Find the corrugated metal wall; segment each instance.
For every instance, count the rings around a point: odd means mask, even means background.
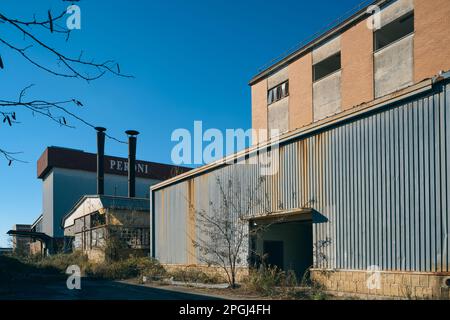
[[[377,265],[383,270],[438,272],[448,272],[449,225],[450,139],[450,85],[440,85],[432,92],[380,111],[288,143],[280,147],[280,169],[277,175],[266,178],[261,195],[268,195],[266,202],[254,211],[262,213],[268,208],[272,212],[306,207],[315,209],[313,228],[315,244],[325,241],[328,245],[320,249],[326,258],[315,262],[316,267],[327,268],[364,270],[373,265]],[[155,234],[155,256],[165,263],[185,264],[196,259],[190,244],[194,231],[189,225],[189,198],[199,208],[209,209],[209,202],[218,200],[216,179],[232,180],[241,187],[240,194],[245,203],[246,191],[256,187],[260,182],[260,165],[235,164],[217,169],[186,181],[157,190],[153,193],[153,203]]]

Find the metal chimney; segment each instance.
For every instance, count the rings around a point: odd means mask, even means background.
[[[129,130],[125,132],[128,136],[129,153],[128,160],[128,198],[136,198],[136,191],[135,193],[136,186],[136,154],[137,136],[140,133],[137,131]]]
[[[95,129],[97,132],[97,194],[100,195],[104,195],[104,159],[105,137],[105,133],[106,129],[102,127],[96,127]]]

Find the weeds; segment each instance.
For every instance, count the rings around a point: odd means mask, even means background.
[[[85,275],[89,277],[98,279],[119,280],[130,279],[140,277],[138,278],[146,277],[152,279],[159,278],[165,275],[166,273],[165,269],[156,260],[145,258],[130,258],[128,259],[119,261],[96,264],[90,264],[88,268],[85,271]]]
[[[258,270],[254,270],[250,272],[249,276],[245,279],[244,284],[246,288],[252,291],[259,292],[267,296],[272,296],[280,293],[280,291],[286,293],[291,289],[295,288],[298,282],[295,273],[292,271],[286,272],[281,270],[276,267],[269,267],[261,266]]]
[[[175,269],[168,274],[168,277],[172,277],[176,281],[181,281],[187,283],[197,283],[212,284],[216,284],[226,282],[223,277],[216,274],[212,275],[206,273],[202,271],[195,269]]]

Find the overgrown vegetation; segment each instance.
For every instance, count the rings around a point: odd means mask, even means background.
[[[166,271],[159,263],[159,262],[153,259],[132,257],[128,259],[111,262],[106,262],[98,264],[89,264],[88,268],[84,272],[85,275],[92,278],[114,280],[121,280],[126,279],[147,277],[149,279],[158,279],[166,275]]]
[[[195,268],[181,268],[168,271],[156,260],[145,257],[132,257],[122,260],[99,263],[89,262],[86,256],[80,252],[68,254],[58,254],[44,258],[38,257],[28,257],[0,256],[0,281],[9,285],[14,285],[15,281],[38,277],[44,279],[49,276],[64,276],[68,266],[75,265],[79,266],[83,275],[92,279],[107,280],[119,280],[136,279],[141,282],[145,277],[147,282],[157,282],[168,279],[188,283],[194,283],[215,284],[227,282],[227,280],[219,274],[210,274]],[[222,293],[236,294],[243,296],[251,295],[268,297],[274,299],[296,299],[323,300],[329,298],[321,287],[309,281],[307,274],[299,281],[293,271],[286,272],[274,267],[262,266],[258,269],[251,270],[248,276],[244,278],[239,287]]]
[[[88,260],[86,256],[80,252],[76,252],[69,254],[58,254],[50,256],[43,258],[39,256],[32,257],[28,258],[28,262],[33,264],[40,268],[51,268],[58,271],[58,272],[65,273],[65,272],[69,266],[75,265],[79,266],[81,270],[85,269],[89,264]]]
[[[262,264],[259,269],[255,270],[251,270],[249,276],[245,279],[244,284],[246,288],[252,291],[259,292],[266,296],[272,296],[281,292],[287,293],[289,291],[297,287],[298,285],[297,277],[293,271],[286,272],[276,267],[267,267]]]
[[[0,256],[0,267],[3,272],[0,274],[4,276],[10,274],[25,275],[30,273],[37,274],[64,274],[69,266],[75,265],[79,266],[83,275],[93,278],[114,280],[136,278],[136,277],[147,276],[148,278],[165,276],[166,272],[159,262],[153,259],[132,257],[124,260],[99,263],[88,262],[87,256],[79,252],[68,254],[58,254],[43,258],[37,256],[23,257],[9,256],[11,257]]]
[[[294,271],[284,271],[276,267],[267,267],[263,265],[258,269],[251,270],[248,277],[244,280],[243,285],[244,289],[250,293],[254,293],[275,299],[290,299],[313,300],[322,300],[329,299],[329,297],[325,292],[322,287],[310,281],[307,271],[300,281]]]
[[[211,284],[215,284],[227,282],[223,277],[217,274],[208,274],[202,271],[195,269],[177,269],[167,274],[170,277],[174,279],[172,280],[188,283],[196,283]]]

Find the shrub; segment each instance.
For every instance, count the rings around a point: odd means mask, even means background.
[[[121,238],[119,233],[115,230],[111,229],[106,239],[105,250],[105,257],[108,262],[116,262],[127,259],[128,246],[125,241]]]
[[[262,265],[258,270],[251,270],[249,276],[245,279],[244,284],[249,290],[261,293],[261,294],[270,296],[279,293],[280,290],[285,291],[286,289],[293,288],[297,285],[297,279],[295,273],[292,271],[285,272],[276,267],[267,267]]]
[[[53,268],[61,272],[65,272],[69,266],[75,265],[79,266],[82,271],[87,267],[88,263],[88,257],[81,252],[75,252],[68,254],[58,254],[46,257],[47,258],[39,258],[33,257],[29,258],[35,265],[40,268]]]
[[[159,279],[167,274],[167,273],[163,266],[156,259],[140,258],[138,261],[137,265],[140,271],[140,276],[146,276],[147,278],[154,279]]]
[[[112,262],[107,262],[99,264],[92,264],[86,271],[86,275],[90,277],[100,279],[119,280],[128,279],[145,276],[150,278],[154,278],[162,276],[165,274],[165,270],[159,263],[159,262],[153,259],[143,258],[128,258],[130,259]]]
[[[221,283],[225,281],[222,277],[216,274],[212,275],[206,273],[200,270],[192,268],[186,269],[176,269],[170,272],[169,275],[171,277],[176,281],[180,281],[190,283],[216,284]]]

